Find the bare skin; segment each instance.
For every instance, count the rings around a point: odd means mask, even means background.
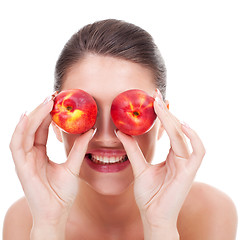
[[[182,208],[178,218],[178,228],[180,239],[187,240],[199,240],[203,239],[208,240],[231,240],[235,239],[237,226],[237,218],[236,209],[230,198],[220,191],[208,185],[201,183],[194,183],[190,192]],[[134,224],[124,230],[120,225],[118,229],[112,229],[112,234],[105,229],[88,222],[86,220],[83,216],[71,211],[66,230],[66,240],[74,240],[81,239],[98,240],[100,235],[105,239],[109,240],[114,239],[128,239],[139,240],[143,239],[143,231],[140,219],[138,217]],[[26,198],[24,197],[14,203],[8,211],[5,220],[3,236],[3,240],[15,240],[13,239],[25,240],[30,239],[30,234],[32,226],[32,217]],[[117,231],[120,236],[116,237]]]
[[[119,93],[132,88],[142,89],[152,96],[158,96],[156,92],[151,71],[137,64],[109,57],[89,55],[82,61],[73,66],[68,73],[62,89],[70,89],[79,88],[85,90],[95,98],[98,105],[99,113],[96,125],[97,131],[91,140],[90,133],[84,136],[89,142],[87,150],[108,148],[126,150],[132,166],[113,174],[99,173],[89,168],[86,162],[82,160],[81,168],[73,161],[77,147],[80,141],[77,137],[60,131],[55,125],[54,129],[58,139],[63,142],[68,157],[67,166],[72,172],[80,176],[70,190],[66,187],[70,195],[60,192],[60,196],[66,196],[66,201],[59,206],[72,202],[70,196],[77,194],[72,204],[67,205],[66,209],[70,209],[66,215],[67,219],[65,232],[67,240],[80,239],[92,240],[97,239],[144,239],[144,231],[148,226],[142,222],[144,216],[151,225],[163,226],[162,219],[166,220],[167,224],[162,227],[176,225],[181,240],[216,239],[235,239],[237,219],[236,209],[232,202],[226,195],[207,185],[198,183],[192,183],[196,172],[201,163],[204,152],[202,145],[196,134],[182,127],[178,120],[167,110],[168,102],[159,104],[155,103],[155,110],[158,115],[158,119],[152,129],[147,133],[133,139],[119,132],[117,136],[114,132],[115,127],[111,120],[109,108],[113,99]],[[178,139],[173,141],[167,161],[175,161],[176,156],[181,156],[178,162],[188,160],[192,156],[186,145],[185,136],[195,139],[193,143],[195,154],[200,153],[191,166],[192,173],[185,179],[185,175],[182,175],[182,188],[170,187],[164,196],[158,193],[149,206],[153,211],[147,211],[140,206],[145,199],[140,197],[142,189],[141,181],[136,182],[136,177],[140,172],[156,174],[159,183],[163,185],[167,175],[167,168],[164,163],[160,165],[158,171],[148,165],[152,162],[157,141],[161,136],[165,129],[171,140]],[[11,207],[6,216],[4,227],[4,240],[16,239],[30,239],[30,234],[33,224],[43,226],[44,222],[39,219],[45,219],[48,212],[38,211],[37,204],[47,208],[47,204],[43,205],[44,198],[38,203],[33,199],[36,195],[31,195],[32,191],[25,187],[28,203],[24,197]],[[62,213],[51,200],[52,207],[51,215],[58,212],[59,216],[65,215],[65,209]],[[25,147],[31,149],[32,139],[25,142]],[[36,112],[47,108],[51,109],[51,102]],[[47,127],[51,120],[44,120]],[[33,120],[34,112],[29,118]],[[166,119],[171,119],[172,125]],[[17,150],[12,145],[12,151]],[[74,172],[77,168],[80,172]],[[24,178],[21,183],[24,185]],[[15,164],[19,163],[15,159]],[[78,186],[77,190],[73,186]],[[70,177],[66,178],[70,181]]]

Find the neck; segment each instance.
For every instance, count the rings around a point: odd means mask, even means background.
[[[141,221],[140,213],[135,201],[133,189],[133,184],[130,185],[127,190],[119,195],[103,195],[97,192],[84,182],[84,181],[80,181],[80,189],[76,203],[77,207],[81,212],[92,224],[96,224],[97,226],[101,226],[109,228],[123,228],[131,226],[132,224],[136,224],[136,219],[139,219]]]

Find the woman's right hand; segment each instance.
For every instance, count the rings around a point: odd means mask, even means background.
[[[32,214],[34,226],[51,226],[59,224],[61,222],[66,221],[71,207],[78,192],[79,174],[80,168],[86,152],[88,144],[95,132],[93,129],[77,137],[66,162],[61,164],[57,164],[51,161],[47,155],[46,146],[48,135],[48,131],[51,120],[50,112],[51,112],[53,106],[53,102],[52,98],[48,98],[26,117],[25,113],[21,118],[14,132],[11,140],[10,147],[15,165],[16,171],[29,205]]]

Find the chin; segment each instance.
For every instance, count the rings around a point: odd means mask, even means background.
[[[128,190],[131,185],[132,187],[133,181],[129,182],[121,182],[113,181],[106,183],[104,182],[106,181],[98,181],[96,182],[91,184],[91,187],[98,193],[102,195],[115,196],[120,195],[127,191]]]
[[[116,195],[114,196],[120,195],[129,190],[129,187],[133,185],[134,179],[132,169],[127,169],[118,173],[98,173],[95,171],[88,168],[84,168],[84,166],[83,166],[80,172],[80,178],[89,186],[95,191],[100,194],[105,195],[112,195],[110,196]]]

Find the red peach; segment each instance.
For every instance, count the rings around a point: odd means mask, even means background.
[[[154,98],[150,96],[145,92],[141,90],[137,89],[133,89],[121,93],[113,100],[111,108],[111,116],[116,127],[121,131],[129,135],[140,135],[145,133],[149,131],[153,126],[157,116],[154,110],[153,104],[154,102]]]
[[[95,101],[91,95],[84,91],[79,89],[74,89],[70,90],[61,91],[54,99],[54,105],[51,114],[53,122],[57,125],[63,130],[68,133],[75,134],[79,134],[83,133],[87,131],[93,127],[96,121],[97,115],[97,106]]]

